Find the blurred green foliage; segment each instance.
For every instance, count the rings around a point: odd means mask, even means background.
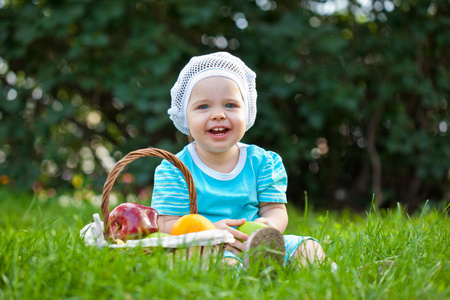
[[[191,56],[218,51],[228,51],[240,57],[257,73],[258,115],[255,125],[243,139],[282,154],[289,176],[288,198],[294,203],[301,204],[306,190],[314,205],[332,208],[345,206],[366,207],[373,193],[378,206],[390,206],[399,201],[414,209],[425,200],[449,200],[450,172],[449,114],[450,70],[450,6],[448,0],[426,0],[365,1],[363,5],[356,1],[216,1],[100,0],[95,1],[3,0],[0,5],[0,183],[23,188],[71,188],[89,184],[99,191],[111,166],[129,151],[151,146],[177,152],[188,142],[175,128],[166,113],[170,103],[170,90],[179,72]],[[126,170],[133,175],[136,187],[151,186],[154,168],[161,160],[145,158],[143,162],[131,164]]]

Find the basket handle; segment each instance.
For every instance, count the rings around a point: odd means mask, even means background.
[[[149,156],[161,157],[171,163],[181,171],[186,180],[188,188],[190,200],[190,213],[194,214],[198,213],[197,202],[197,194],[192,176],[189,170],[181,160],[170,152],[161,149],[153,148],[146,148],[133,151],[129,153],[116,163],[116,164],[109,174],[104,185],[102,196],[101,209],[103,217],[104,229],[104,236],[108,237],[112,236],[112,231],[110,226],[109,217],[110,213],[109,200],[110,194],[114,184],[120,172],[126,165],[139,158]]]

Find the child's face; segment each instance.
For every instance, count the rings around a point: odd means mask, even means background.
[[[199,146],[209,151],[216,152],[223,152],[232,148],[235,144],[241,140],[245,133],[246,127],[246,117],[247,115],[244,102],[240,90],[234,81],[225,77],[208,77],[198,82],[194,87],[190,96],[187,108],[187,119],[190,132],[192,136]]]

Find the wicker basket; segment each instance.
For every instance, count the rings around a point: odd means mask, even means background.
[[[139,158],[150,156],[159,157],[165,159],[179,169],[186,179],[190,200],[190,213],[194,214],[198,213],[197,204],[197,195],[193,179],[189,170],[183,162],[178,157],[167,151],[155,148],[147,148],[130,152],[124,157],[118,161],[108,176],[104,185],[103,190],[101,206],[101,210],[103,218],[104,230],[103,234],[106,240],[114,240],[113,234],[109,220],[110,212],[109,200],[111,191],[120,172],[126,165]],[[229,238],[222,238],[223,235],[229,234],[228,232],[224,232],[221,230],[217,230],[219,234],[219,239],[217,237],[209,242],[204,240],[197,243],[195,247],[187,247],[182,243],[174,246],[173,243],[165,247],[173,250],[183,248],[183,250],[186,254],[186,258],[190,256],[193,252],[197,252],[201,255],[204,253],[209,253],[222,254],[224,249],[228,243],[226,242]],[[185,235],[195,242],[195,237],[193,233]],[[128,245],[112,245],[115,249],[121,246],[125,247]],[[183,239],[182,236],[173,237],[173,239]],[[129,244],[127,240],[127,244],[134,245],[132,240]],[[198,234],[201,236],[204,232],[203,232]]]

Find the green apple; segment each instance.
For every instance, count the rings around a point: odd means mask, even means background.
[[[248,221],[246,222],[238,227],[237,226],[237,230],[250,236],[254,231],[267,227],[269,226],[265,224],[252,221]],[[239,239],[238,240],[242,242],[244,241],[240,239]]]
[[[160,238],[169,236],[171,235],[163,232],[155,232],[150,234],[145,238]]]

